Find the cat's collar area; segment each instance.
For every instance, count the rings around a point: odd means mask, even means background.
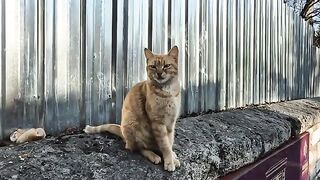
[[[172,90],[176,93],[172,94],[170,91],[166,90],[165,91],[165,86],[161,85],[153,83],[150,83],[151,87],[151,89],[156,95],[164,98],[175,97],[179,96],[180,92],[180,87],[177,88],[177,90]],[[171,85],[166,85],[166,86],[170,86]]]

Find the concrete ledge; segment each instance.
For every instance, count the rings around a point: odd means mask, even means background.
[[[293,134],[299,134],[306,131],[315,125],[319,123],[320,123],[320,98],[314,98],[310,99],[306,99],[290,101],[281,103],[277,103],[261,107],[265,107],[270,110],[289,116],[291,123],[292,121]]]
[[[82,134],[63,136],[59,138],[53,138],[16,146],[0,147],[0,179],[20,178],[31,179],[72,179],[145,179],[213,179],[253,162],[262,157],[285,142],[292,136],[309,128],[319,121],[319,111],[320,103],[319,99],[310,99],[280,103],[269,105],[227,111],[180,119],[177,124],[176,133],[175,150],[182,164],[181,168],[172,173],[163,171],[163,165],[154,165],[143,158],[138,154],[127,152],[119,138],[109,135],[94,135],[90,136]]]
[[[320,98],[314,98],[310,99],[307,99],[291,101],[283,103],[276,103],[265,107],[268,109],[280,113],[288,115],[292,124],[292,130],[294,135],[307,131],[310,133],[309,152],[309,169],[310,179],[319,179],[315,176],[319,176],[320,172]]]

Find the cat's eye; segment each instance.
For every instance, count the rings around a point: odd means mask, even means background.
[[[150,68],[155,69],[157,67],[154,65],[149,65]]]
[[[171,64],[166,64],[165,63],[164,68],[170,68],[171,66]]]

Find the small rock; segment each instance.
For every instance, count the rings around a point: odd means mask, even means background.
[[[70,169],[64,168],[62,170],[62,174],[66,175],[69,174],[70,174]]]

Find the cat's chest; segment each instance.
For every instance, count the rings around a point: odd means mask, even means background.
[[[176,95],[178,96],[169,97],[163,98],[165,97],[154,96],[149,110],[150,112],[151,110],[152,114],[157,114],[162,116],[165,117],[177,118],[178,114],[179,116],[180,104],[181,100],[180,99],[180,95]]]
[[[181,108],[180,107],[180,96],[176,96],[178,97],[165,98],[160,100],[162,105],[164,105],[160,108],[164,108],[164,110],[168,113],[172,114],[176,114],[177,113],[177,109]]]

